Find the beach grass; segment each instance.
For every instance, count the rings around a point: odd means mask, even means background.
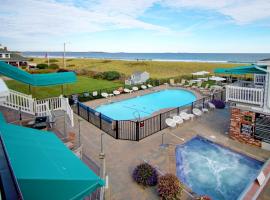
[[[63,90],[65,95],[87,92],[89,91],[102,89],[122,86],[124,84],[118,83],[120,82],[115,82],[103,80],[99,80],[87,77],[79,76],[78,77],[78,81],[74,84],[70,84],[64,85]],[[62,87],[63,86],[59,85],[58,86],[40,87],[31,87],[31,92],[34,98],[41,99],[59,96],[62,92]],[[29,86],[26,84],[13,80],[6,80],[6,82],[9,88],[26,94],[29,94]]]
[[[229,63],[214,63],[192,62],[180,62],[158,61],[124,61],[120,60],[98,59],[74,58],[66,59],[66,63],[67,69],[73,70],[78,69],[87,69],[93,71],[99,72],[108,71],[117,71],[126,75],[127,76],[131,75],[134,71],[146,71],[150,73],[150,78],[168,78],[191,74],[192,72],[203,71],[201,70],[212,72],[216,68],[228,68],[236,66],[239,66],[239,64]],[[42,58],[33,58],[33,62],[38,63],[46,63],[48,59]],[[54,59],[55,63],[57,63],[61,68],[63,65],[63,60],[60,58]]]

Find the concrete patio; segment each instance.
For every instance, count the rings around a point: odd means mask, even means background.
[[[194,136],[198,134],[203,136],[218,143],[223,144],[237,151],[242,152],[260,160],[267,160],[270,156],[270,152],[262,150],[258,148],[243,144],[233,140],[229,139],[225,133],[228,131],[229,119],[229,112],[228,108],[223,110],[216,110],[204,115],[204,116],[185,123],[180,127],[173,130],[166,129],[144,139],[139,142],[133,142],[129,141],[117,140],[104,133],[103,138],[104,149],[106,157],[106,171],[109,177],[109,189],[106,190],[106,199],[119,200],[136,199],[145,200],[158,199],[155,188],[147,189],[141,187],[134,183],[131,177],[132,171],[135,166],[145,160],[159,168],[163,173],[170,172],[175,173],[174,144],[179,144],[184,142],[178,138],[182,138],[186,141]],[[102,131],[84,120],[80,121],[81,130],[80,139],[83,145],[84,153],[100,165],[99,155],[101,147],[101,137]],[[162,134],[165,133],[164,142],[172,144],[171,147],[165,150],[160,147]],[[262,200],[270,198],[267,192],[270,187],[269,182],[260,198]],[[78,116],[75,114],[75,126],[72,131],[78,131]]]

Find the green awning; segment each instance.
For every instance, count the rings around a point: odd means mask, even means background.
[[[10,160],[13,171],[21,189],[24,199],[29,200],[46,200],[51,199],[64,200],[68,199],[79,200],[90,194],[98,188],[104,186],[104,181],[93,172],[63,144],[61,140],[56,137],[53,133],[47,131],[43,131],[10,124],[6,124],[0,112],[0,132]]]
[[[0,62],[0,74],[21,82],[34,86],[42,86],[61,85],[71,83],[75,83],[77,80],[76,76],[74,72],[65,72],[57,73],[37,74],[31,74],[18,68],[1,61]]]
[[[250,65],[248,66],[242,66],[231,68],[218,68],[214,70],[214,73],[225,74],[239,75],[246,74],[265,74],[265,72],[261,70],[256,68],[257,66],[258,65]],[[266,69],[266,66],[258,66],[260,67]]]

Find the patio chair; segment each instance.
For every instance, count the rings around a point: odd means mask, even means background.
[[[214,104],[212,102],[208,102],[208,105],[210,109],[215,109],[216,108]]]
[[[141,87],[143,90],[147,89],[147,86],[143,85],[141,85]]]
[[[127,88],[124,88],[124,92],[127,93],[131,93],[133,91]]]
[[[116,90],[114,90],[113,93],[115,95],[119,95],[120,93],[120,91]]]
[[[152,88],[153,86],[150,84],[147,85],[148,88]]]
[[[203,113],[200,109],[196,108],[195,107],[192,111],[194,115],[199,116],[201,116]]]
[[[176,123],[172,118],[169,118],[165,119],[165,121],[166,125],[170,127],[170,128],[174,128],[176,125]]]
[[[40,129],[38,130],[46,129],[49,121],[49,118],[47,116],[43,116],[41,117],[36,117],[34,121],[31,123],[33,123],[31,127],[35,129]]]
[[[206,113],[210,111],[206,108],[202,108],[202,110],[205,114]]]
[[[186,81],[187,80],[183,79],[182,78],[181,83],[177,84],[180,86],[184,86],[186,82]]]
[[[180,112],[179,116],[184,120],[189,120],[190,118],[189,114],[188,114],[185,112]]]
[[[93,98],[94,97],[98,96],[98,92],[96,91],[95,90],[92,94]]]
[[[84,98],[85,97],[89,97],[90,96],[88,92],[84,92],[86,93],[83,93]]]
[[[175,80],[174,79],[171,79],[170,78],[169,83],[171,86],[175,86],[176,84],[175,85]]]
[[[177,125],[183,124],[184,121],[183,120],[180,116],[173,116],[173,119]]]
[[[101,96],[105,98],[108,98],[109,94],[104,92],[102,94],[101,92]]]
[[[138,91],[140,89],[137,87],[132,87],[133,92],[134,91]]]

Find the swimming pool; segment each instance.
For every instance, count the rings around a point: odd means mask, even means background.
[[[96,108],[96,112],[97,111],[115,120],[126,120],[146,117],[152,115],[153,113],[162,109],[168,108],[179,107],[185,105],[191,104],[192,102],[196,100],[196,97],[193,93],[186,90],[174,89],[169,89],[167,90],[163,90],[140,96],[120,101],[109,104],[102,105]]]
[[[251,181],[255,180],[262,167],[263,163],[259,161],[244,155],[238,153],[214,143],[199,136],[197,136],[184,144],[176,146],[176,160],[177,174],[178,178],[195,192],[200,195],[207,195],[216,200],[235,200],[244,190]]]

